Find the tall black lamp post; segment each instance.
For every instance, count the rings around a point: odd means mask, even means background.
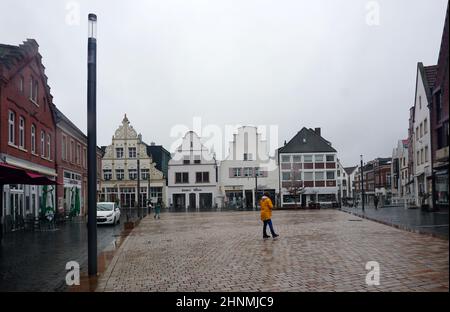
[[[361,165],[360,163],[361,169],[361,193],[362,201],[361,199],[362,205],[362,211],[366,210],[365,209],[364,196],[365,196],[364,191],[364,180],[363,163],[363,155],[360,155],[361,161],[360,159]]]
[[[97,176],[96,139],[96,53],[97,45],[96,40],[97,16],[94,14],[88,14],[88,68],[87,103],[88,146],[87,150],[88,166],[88,252],[88,274],[91,276],[97,274],[97,225],[96,214]]]

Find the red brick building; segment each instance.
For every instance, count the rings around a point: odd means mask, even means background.
[[[51,180],[56,179],[55,144],[55,124],[52,112],[52,98],[45,73],[45,68],[42,64],[36,41],[29,39],[18,46],[0,44],[0,166],[23,170],[27,177],[31,178],[39,176]],[[25,218],[36,218],[39,212],[40,198],[45,190],[48,201],[48,205],[52,205],[51,200],[54,200],[54,192],[47,192],[47,187],[34,185],[12,184],[5,178],[0,189],[2,199],[0,213],[0,219],[6,230],[23,227]]]
[[[431,156],[433,171],[432,179],[433,189],[433,207],[439,208],[448,207],[449,203],[448,198],[448,176],[449,154],[449,8],[447,5],[447,10],[442,37],[440,50],[438,60],[437,69],[434,87],[432,91],[432,102],[430,106],[431,148]]]
[[[392,158],[377,158],[366,163],[363,168],[364,181],[364,199],[365,203],[373,203],[375,196],[379,198],[381,205],[391,198],[391,166]],[[359,167],[357,172],[355,175],[355,191],[361,199],[361,167]]]
[[[59,109],[54,106],[54,111],[56,123],[56,162],[58,178],[58,183],[56,196],[58,213],[65,216],[85,216],[87,212],[87,136],[62,113]],[[102,153],[100,148],[97,148],[97,167],[98,185],[97,189],[99,189]]]

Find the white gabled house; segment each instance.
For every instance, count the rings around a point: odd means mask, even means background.
[[[221,207],[220,195],[218,189],[218,165],[214,154],[209,151],[202,142],[200,137],[193,131],[189,131],[184,136],[181,144],[172,155],[172,159],[169,161],[168,178],[168,197],[169,205],[176,209],[200,209],[216,207]]]

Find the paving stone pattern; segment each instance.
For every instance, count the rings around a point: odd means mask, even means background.
[[[151,216],[144,219],[141,223],[128,237],[99,281],[97,291],[291,291],[448,291],[449,264],[448,240],[405,231],[335,210],[274,211],[273,218],[275,229],[281,236],[277,239],[262,240],[262,224],[257,211],[231,212],[165,213],[160,220],[154,220]],[[370,286],[366,285],[366,265],[367,261],[377,261],[380,265],[380,286]]]

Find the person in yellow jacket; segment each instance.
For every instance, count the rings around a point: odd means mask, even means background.
[[[271,237],[267,235],[266,230],[268,224],[273,238],[275,238],[279,236],[279,235],[274,232],[273,225],[271,220],[272,214],[273,204],[267,192],[266,191],[260,201],[261,213],[261,219],[263,222],[263,238],[265,239]]]

